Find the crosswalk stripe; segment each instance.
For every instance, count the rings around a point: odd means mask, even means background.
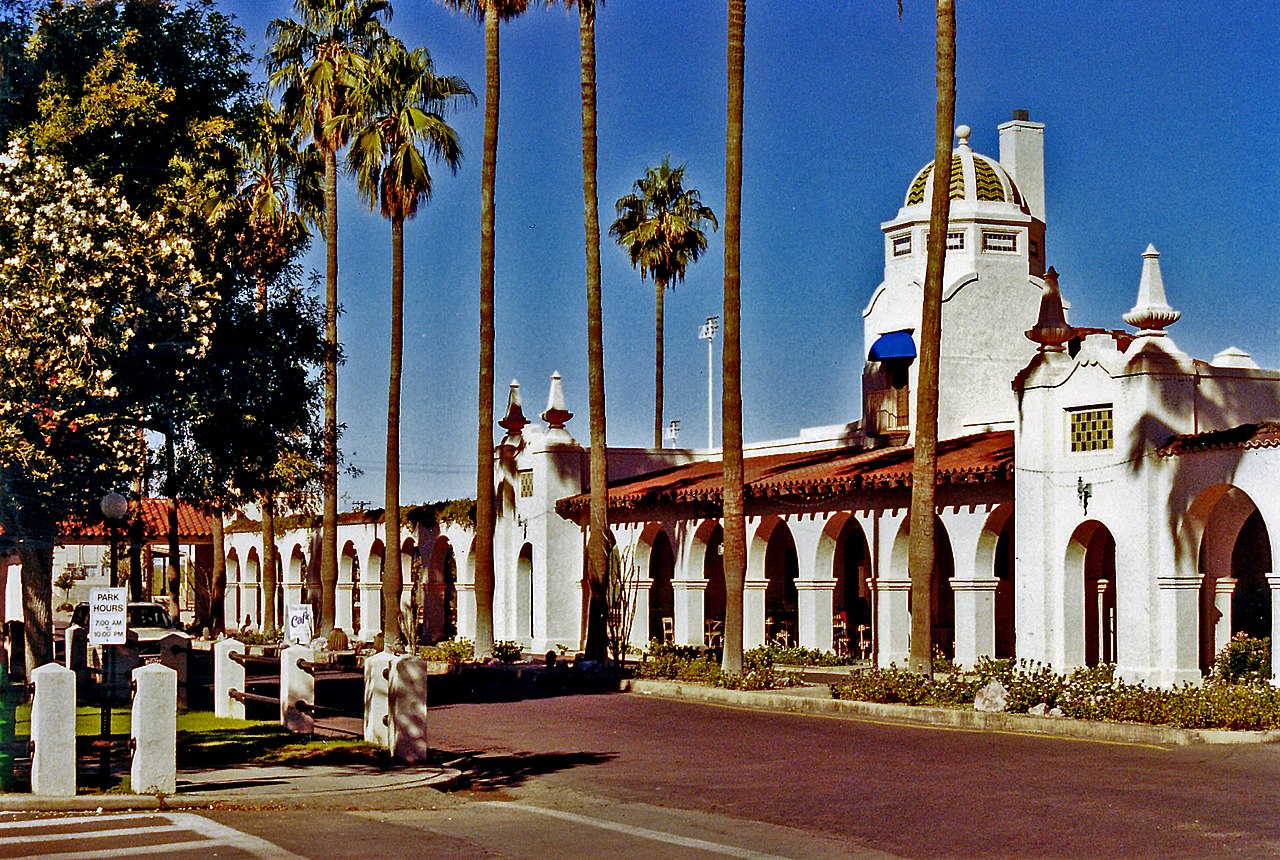
[[[26,834],[21,836],[5,837],[0,837],[0,845],[24,843],[28,842],[53,841],[64,840],[68,838],[89,839],[101,839],[119,836],[171,832],[184,832],[185,828],[174,825],[157,825],[96,830],[66,831],[56,833],[34,834]]]
[[[15,835],[0,837],[0,845],[12,845],[26,842],[41,843],[72,840],[81,841],[93,840],[99,844],[104,839],[139,835],[188,833],[199,838],[184,841],[175,840],[153,845],[94,848],[79,848],[72,852],[26,855],[44,860],[108,860],[112,858],[222,848],[238,849],[260,860],[307,860],[266,840],[191,813],[165,812],[161,813],[134,813],[82,816],[41,820],[20,820],[0,822],[0,832],[7,831]],[[125,823],[127,826],[102,828],[103,824]],[[55,832],[42,832],[53,828],[61,828]],[[14,831],[26,831],[19,836]]]

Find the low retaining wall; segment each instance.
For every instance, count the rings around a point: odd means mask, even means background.
[[[972,710],[876,703],[833,699],[828,697],[776,691],[737,691],[683,682],[634,679],[624,684],[628,692],[758,709],[942,727],[979,731],[1004,731],[1097,741],[1163,745],[1280,743],[1280,731],[1240,731],[1178,728],[1131,723],[1112,723],[1010,713],[989,713]]]

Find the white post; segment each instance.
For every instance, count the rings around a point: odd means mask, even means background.
[[[232,659],[231,654],[245,655],[245,646],[236,639],[226,639],[215,643],[213,647],[214,663],[214,712],[216,717],[222,718],[245,719],[245,708],[244,703],[233,698],[230,694],[231,689],[245,693],[246,681],[245,667]]]
[[[391,666],[394,658],[389,652],[383,651],[366,658],[364,668],[364,740],[385,748],[389,748],[389,679]]]
[[[176,793],[176,724],[178,681],[178,672],[159,664],[150,664],[134,670],[132,674],[136,691],[132,705],[131,734],[134,750],[131,768],[131,791],[136,794],[156,794],[171,795]]]
[[[1099,665],[1107,662],[1115,662],[1115,654],[1108,654],[1110,642],[1111,627],[1106,608],[1106,593],[1111,581],[1105,578],[1101,578],[1096,581],[1097,643],[1097,661]],[[1108,655],[1113,659],[1108,661]]]
[[[314,653],[311,649],[298,645],[294,645],[282,650],[280,661],[280,721],[288,730],[309,734],[314,730],[314,720],[309,714],[305,714],[296,707],[299,702],[314,704],[315,698],[315,681],[314,676],[297,665],[300,660],[309,662],[314,660]]]
[[[178,706],[186,708],[187,702],[187,685],[189,676],[188,667],[191,640],[185,635],[176,631],[163,637],[159,642],[160,654],[159,663],[175,671],[177,678],[177,686]]]
[[[426,761],[430,752],[427,728],[427,692],[428,673],[426,662],[414,656],[405,656],[394,659],[391,665],[388,689],[389,732],[388,745],[394,758],[411,764]]]
[[[76,741],[75,724],[76,694],[75,673],[55,663],[48,663],[30,673],[35,689],[31,715],[31,739],[34,747],[31,772],[32,793],[37,795],[56,796],[74,796],[76,792]]]

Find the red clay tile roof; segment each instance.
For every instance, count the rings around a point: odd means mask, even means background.
[[[1231,429],[1173,436],[1157,449],[1157,455],[1164,457],[1169,457],[1210,450],[1280,447],[1280,422],[1263,422],[1255,424],[1244,424]]]
[[[129,518],[130,522],[136,516],[140,516],[144,527],[144,537],[147,541],[166,538],[168,531],[168,516],[171,504],[168,499],[144,498],[130,501]],[[187,543],[206,541],[212,539],[212,525],[211,518],[190,504],[179,502],[178,507],[178,527],[180,540]],[[76,540],[105,540],[108,536],[105,520],[99,519],[87,524],[75,522],[64,523],[60,531],[60,538]]]
[[[914,451],[910,448],[892,448],[869,451],[844,447],[829,449],[748,457],[744,464],[747,499],[799,495],[807,498],[842,495],[859,490],[910,486]],[[701,461],[616,482],[609,487],[609,508],[630,509],[652,504],[699,502],[721,503],[721,462]],[[939,443],[938,479],[941,484],[1012,479],[1014,451],[1012,430],[971,435]],[[557,513],[571,519],[587,507],[590,495],[581,494],[558,501]]]

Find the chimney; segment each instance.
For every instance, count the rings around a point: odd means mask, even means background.
[[[1028,110],[1014,110],[1012,120],[999,126],[999,160],[1012,177],[1034,217],[1043,222],[1047,222],[1045,202],[1044,153],[1044,124],[1030,121]]]

